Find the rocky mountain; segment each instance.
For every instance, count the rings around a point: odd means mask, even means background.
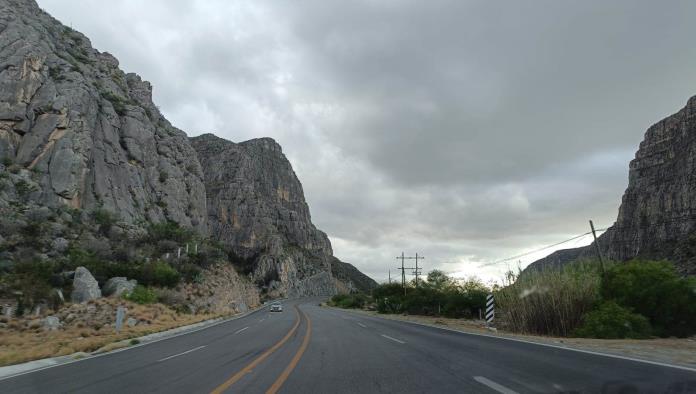
[[[353,268],[336,271],[331,246],[327,236],[313,226],[301,185],[278,144],[267,137],[237,144],[209,135],[191,139],[169,123],[152,101],[152,86],[135,74],[124,74],[113,55],[93,49],[88,38],[44,13],[33,0],[0,0],[0,291],[10,294],[15,282],[1,280],[19,263],[52,262],[50,277],[75,269],[76,264],[89,265],[102,286],[110,273],[141,276],[143,280],[151,280],[155,262],[169,266],[189,282],[180,286],[195,309],[217,309],[234,304],[238,310],[259,301],[257,286],[269,297],[326,294],[368,288],[376,283]],[[219,268],[219,262],[232,263],[233,271]]]
[[[0,8],[0,160],[6,168],[14,164],[31,173],[31,200],[50,207],[67,206],[80,209],[99,207],[113,211],[129,222],[170,220],[205,232],[206,207],[201,168],[185,134],[171,125],[152,102],[152,86],[135,74],[126,74],[118,68],[119,62],[107,52],[101,53],[91,47],[89,39],[82,34],[62,24],[40,9],[34,1],[20,0],[1,0]]]
[[[688,100],[685,108],[649,127],[629,168],[629,184],[623,196],[617,219],[613,226],[598,238],[598,243],[603,255],[612,260],[621,261],[636,257],[656,259],[667,259],[674,262],[680,273],[687,275],[696,275],[696,165],[696,96]],[[586,247],[559,251],[530,265],[531,269],[564,263],[581,258],[593,257],[595,253],[594,244]]]
[[[353,267],[349,269],[336,268],[346,264],[333,257],[330,241],[327,236],[312,224],[308,206],[304,198],[302,186],[280,146],[270,138],[255,139],[237,144],[209,134],[190,138],[203,166],[207,200],[209,233],[212,237],[233,249],[238,258],[238,264],[242,265],[260,287],[270,294],[285,295],[304,295],[333,294],[339,290],[348,291],[356,289],[368,290],[377,284]]]

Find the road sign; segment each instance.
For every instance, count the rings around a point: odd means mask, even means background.
[[[487,325],[493,324],[492,323],[494,319],[495,312],[494,310],[495,302],[493,294],[488,294],[486,300],[486,309],[485,316]]]

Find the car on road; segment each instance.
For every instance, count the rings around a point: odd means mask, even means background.
[[[282,312],[283,310],[282,305],[279,303],[275,303],[271,305],[270,312]]]

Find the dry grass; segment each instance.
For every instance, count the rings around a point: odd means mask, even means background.
[[[511,285],[495,293],[498,314],[497,319],[500,325],[508,330],[525,334],[560,336],[570,336],[582,321],[583,315],[590,311],[599,299],[600,277],[598,263],[589,261],[570,264],[562,268],[549,268],[538,271],[525,272]]]
[[[39,319],[15,320],[10,321],[7,328],[0,329],[0,366],[9,365],[33,360],[82,352],[90,353],[99,349],[106,351],[129,345],[128,339],[195,323],[221,316],[216,314],[181,314],[161,304],[141,305],[121,300],[101,299],[91,304],[98,309],[102,308],[110,310],[120,304],[127,308],[126,319],[132,317],[148,323],[129,327],[125,324],[119,334],[110,326],[111,322],[97,319],[90,325],[76,319],[71,323],[66,323],[62,329],[54,331],[43,331]]]

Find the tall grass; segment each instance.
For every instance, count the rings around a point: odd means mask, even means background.
[[[498,318],[502,327],[512,331],[529,334],[557,336],[569,336],[581,324],[583,315],[591,310],[599,300],[600,296],[601,277],[598,263],[594,261],[581,261],[561,267],[550,267],[535,271],[528,271],[521,274],[514,283],[500,290],[495,294],[497,307],[500,312]]]

